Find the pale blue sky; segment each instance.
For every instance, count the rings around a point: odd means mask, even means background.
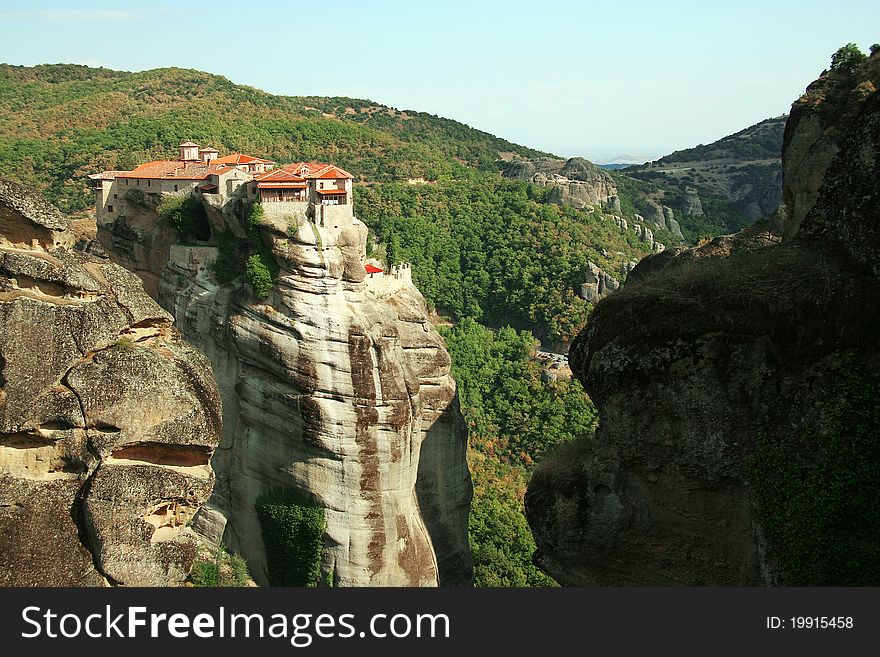
[[[865,48],[880,40],[880,1],[733,1],[721,3],[674,1],[528,2],[432,1],[228,2],[224,1],[135,3],[78,0],[21,2],[1,0],[0,5],[0,61],[15,64],[71,62],[128,70],[173,66],[201,69],[277,94],[340,95],[370,99],[402,109],[415,109],[449,117],[520,143],[566,155],[582,154],[599,161],[626,152],[655,156],[716,139],[768,117],[781,114],[828,63],[831,52],[848,41]]]

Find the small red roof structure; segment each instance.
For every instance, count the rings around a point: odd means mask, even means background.
[[[309,162],[298,162],[283,167],[284,170],[301,176],[305,178],[316,179],[338,179],[353,178],[352,174],[334,165],[325,163]]]
[[[374,266],[370,264],[366,264],[368,265],[365,265],[365,270],[368,274],[383,273],[383,270]]]
[[[230,164],[234,165],[249,164],[272,164],[272,161],[247,155],[242,153],[235,153],[214,159],[212,163],[219,164]]]

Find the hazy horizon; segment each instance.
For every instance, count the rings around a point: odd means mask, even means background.
[[[454,119],[520,144],[566,156],[580,155],[601,162],[626,153],[653,159],[676,150],[707,143],[784,112],[829,63],[830,55],[843,44],[854,41],[865,50],[879,38],[880,4],[858,1],[837,2],[832,13],[825,2],[743,2],[732,8],[688,2],[554,3],[552,11],[517,2],[449,2],[438,5],[392,2],[359,3],[342,0],[333,4],[329,20],[302,9],[302,5],[276,2],[249,3],[246,7],[220,0],[208,11],[195,6],[157,5],[148,9],[107,2],[80,3],[55,1],[36,2],[19,11],[0,10],[0,61],[20,65],[64,62],[134,71],[171,66],[203,70],[274,94],[363,97],[392,107],[421,111]]]

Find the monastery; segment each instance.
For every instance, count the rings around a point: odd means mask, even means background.
[[[126,203],[145,203],[156,207],[164,194],[195,195],[216,208],[222,208],[231,201],[260,202],[266,214],[305,217],[317,226],[332,229],[340,229],[358,222],[353,213],[353,174],[332,164],[312,162],[298,162],[277,167],[275,162],[241,153],[234,153],[221,157],[216,148],[202,147],[190,140],[179,144],[178,158],[174,160],[158,160],[142,164],[129,171],[112,170],[89,175],[95,195],[96,220],[99,225],[110,224],[126,214]],[[410,265],[395,266],[389,275],[373,264],[366,264],[368,287],[378,293],[386,293],[403,285],[411,284]]]

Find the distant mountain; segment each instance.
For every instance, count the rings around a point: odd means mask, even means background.
[[[601,164],[596,165],[601,168],[606,170],[615,171],[625,169],[629,167],[634,166],[632,163],[605,163]]]
[[[787,115],[767,119],[712,143],[674,152],[656,161],[626,169],[626,175],[684,194],[690,189],[695,191],[701,200],[717,200],[728,203],[731,211],[724,224],[728,231],[736,230],[774,212],[781,202],[782,179],[781,166],[782,141]]]
[[[611,168],[612,165],[622,165],[627,166],[637,164],[643,164],[652,160],[652,158],[643,154],[628,154],[624,153],[611,158],[600,158],[603,160],[598,165],[604,168]]]

